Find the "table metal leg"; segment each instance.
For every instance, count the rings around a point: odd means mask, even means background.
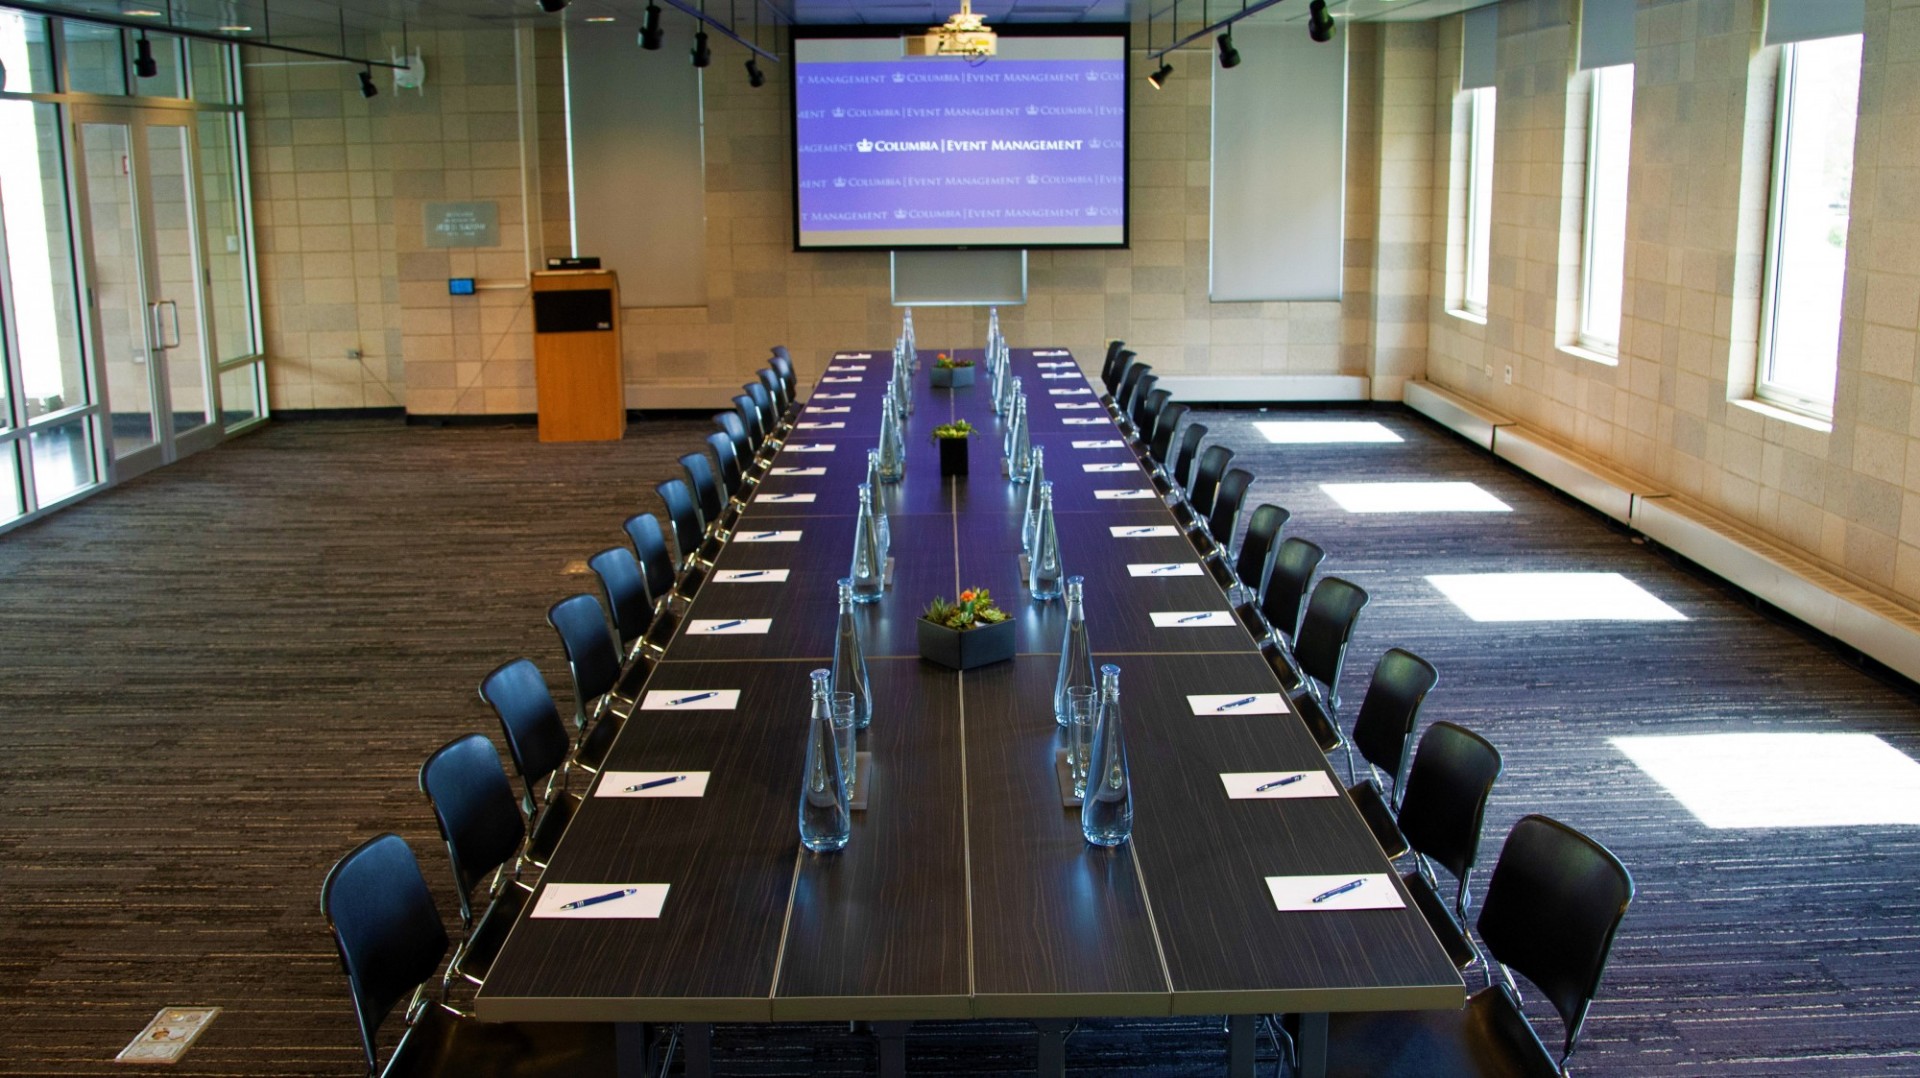
[[[906,1071],[906,1034],[913,1023],[905,1021],[878,1021],[871,1024],[878,1046],[879,1064],[878,1071],[880,1078],[904,1078]]]
[[[1064,1074],[1066,1034],[1073,1024],[1064,1020],[1034,1020],[1034,1024],[1039,1033],[1037,1070],[1038,1078],[1061,1078]]]
[[[709,1078],[712,1067],[712,1023],[685,1023],[683,1027],[682,1037],[685,1051],[685,1075],[689,1078]]]
[[[1303,1013],[1298,1016],[1298,1028],[1296,1043],[1299,1064],[1297,1073],[1300,1078],[1324,1078],[1327,1069],[1329,1036],[1327,1013]]]
[[[619,1078],[651,1078],[654,1062],[651,1048],[652,1028],[648,1023],[615,1023],[616,1073]]]
[[[1230,1078],[1254,1078],[1257,1016],[1239,1014],[1227,1016],[1227,1047],[1228,1063],[1227,1072]]]

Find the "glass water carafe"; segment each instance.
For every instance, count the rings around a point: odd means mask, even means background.
[[[1091,647],[1084,613],[1084,578],[1078,575],[1067,578],[1065,585],[1067,623],[1061,647],[1061,656],[1054,693],[1055,720],[1062,725],[1067,724],[1069,688],[1080,686],[1091,689],[1096,685]]]
[[[1046,601],[1058,598],[1063,594],[1063,574],[1052,500],[1052,483],[1043,483],[1040,489],[1040,516],[1037,524],[1034,548],[1029,557],[1028,585],[1031,596],[1035,601]]]
[[[1111,847],[1125,843],[1130,838],[1133,812],[1131,803],[1130,778],[1120,718],[1119,666],[1109,664],[1101,667],[1100,701],[1091,743],[1086,782],[1081,808],[1082,836],[1091,844]]]
[[[811,672],[811,709],[804,771],[798,806],[798,826],[801,843],[810,851],[831,852],[844,848],[850,839],[851,805],[834,736],[831,699],[831,671],[820,669]]]
[[[833,692],[848,692],[854,696],[855,728],[861,730],[868,728],[872,715],[872,697],[869,676],[854,611],[853,581],[849,578],[842,578],[837,582],[839,610],[832,669]]]

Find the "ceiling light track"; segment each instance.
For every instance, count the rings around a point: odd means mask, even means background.
[[[658,0],[663,3],[695,19],[713,32],[734,42],[759,57],[776,64],[782,60],[777,53],[763,48],[734,30],[727,22],[704,12],[697,4],[679,0]],[[762,0],[754,0],[756,7]]]
[[[150,20],[92,13],[78,13],[52,5],[23,0],[0,0],[0,8],[15,10],[25,13],[134,31],[154,31],[177,37],[224,44],[234,44],[333,61],[360,67],[376,67],[404,70],[408,65],[383,59],[367,58],[300,47],[276,44],[263,38],[245,37],[178,26],[171,23],[161,25]]]
[[[1285,1],[1283,0],[1258,0],[1243,4],[1239,10],[1223,18],[1216,20],[1165,45],[1157,47],[1152,44],[1154,22],[1164,16],[1173,33],[1178,33],[1178,20],[1179,0],[1156,11],[1149,7],[1147,31],[1148,43],[1145,56],[1150,60],[1163,60],[1166,55],[1202,38],[1228,31],[1235,23]],[[1314,5],[1310,23],[1310,34],[1316,42],[1331,39],[1332,17],[1326,13],[1324,1]],[[1206,18],[1205,4],[1202,0],[1202,20]]]

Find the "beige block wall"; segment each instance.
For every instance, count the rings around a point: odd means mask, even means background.
[[[402,406],[419,415],[533,412],[531,322],[524,290],[485,291],[470,300],[445,295],[447,276],[523,281],[526,266],[569,246],[561,50],[555,30],[416,33],[430,72],[425,95],[395,94],[382,74],[383,94],[366,102],[346,68],[286,66],[255,56],[246,71],[271,399],[277,409]],[[1425,366],[1422,267],[1430,217],[1431,165],[1419,148],[1432,133],[1432,26],[1349,27],[1351,75],[1345,298],[1342,302],[1215,304],[1207,299],[1211,42],[1175,57],[1179,73],[1159,92],[1139,81],[1134,92],[1131,250],[1031,252],[1029,303],[1002,310],[1004,329],[1016,344],[1061,344],[1097,356],[1109,338],[1122,337],[1163,371],[1223,375],[1377,375],[1384,397]],[[754,91],[724,48],[704,81],[708,305],[623,311],[629,407],[723,401],[782,342],[809,372],[836,346],[885,344],[897,330],[885,254],[792,252],[788,82],[777,75]],[[502,245],[480,250],[427,250],[418,225],[425,200],[498,200]],[[984,336],[984,310],[924,308],[916,314],[921,343],[975,347]],[[635,53],[641,62],[677,62],[679,57]],[[382,54],[395,40],[367,44]]]
[[[1484,325],[1447,311],[1447,258],[1436,256],[1428,274],[1429,378],[1820,559],[1856,581],[1914,604],[1920,599],[1920,356],[1920,61],[1920,0],[1870,0],[1839,374],[1831,433],[1747,407],[1755,357],[1775,60],[1762,46],[1763,0],[1642,0],[1639,8],[1623,327],[1617,366],[1565,351],[1568,228],[1577,228],[1581,170],[1567,167],[1569,152],[1580,152],[1582,80],[1574,70],[1573,0],[1506,0],[1501,7],[1489,317]],[[1458,166],[1459,19],[1438,28],[1432,167],[1443,180]],[[1432,214],[1454,241],[1463,222],[1444,181],[1433,194]]]

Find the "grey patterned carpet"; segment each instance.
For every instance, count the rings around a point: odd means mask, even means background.
[[[428,430],[375,421],[283,422],[0,538],[0,950],[0,1074],[122,1074],[109,1060],[163,1003],[220,1005],[227,1011],[173,1074],[346,1077],[361,1070],[344,984],[316,907],[320,879],[334,857],[377,830],[398,829],[421,851],[444,912],[454,908],[415,768],[428,751],[460,732],[496,729],[473,691],[483,672],[523,653],[565,684],[544,609],[557,597],[591,586],[566,565],[620,539],[619,520],[654,503],[651,487],[707,429],[703,420],[641,422],[616,446],[541,446],[530,428]],[[1248,504],[1271,500],[1294,510],[1291,529],[1329,549],[1328,567],[1374,594],[1357,634],[1345,695],[1357,701],[1375,657],[1397,644],[1433,660],[1443,675],[1423,718],[1461,721],[1499,744],[1508,765],[1490,813],[1485,863],[1519,814],[1544,810],[1602,839],[1633,869],[1640,889],[1574,1067],[1588,1075],[1920,1074],[1920,890],[1914,886],[1920,829],[1891,826],[1709,830],[1610,744],[1612,736],[1757,730],[1873,733],[1909,755],[1920,754],[1920,714],[1912,689],[1857,670],[1832,649],[1414,416],[1396,410],[1311,412],[1312,417],[1377,419],[1406,440],[1392,445],[1270,446],[1251,424],[1309,413],[1208,410],[1200,415],[1259,477]],[[1686,615],[1675,623],[1474,623],[1425,581],[1427,574],[1517,569],[1620,571]],[[1089,1023],[1069,1041],[1069,1066],[1083,1074],[1218,1074],[1223,1056],[1205,1022]],[[863,1074],[872,1067],[872,1042],[835,1027],[723,1027],[715,1047],[722,1074]],[[918,1028],[908,1044],[914,1073],[1014,1074],[1033,1065],[1032,1035],[1017,1024],[942,1024]],[[1514,507],[1511,514],[1347,515],[1317,487],[1321,481],[1471,480]]]

